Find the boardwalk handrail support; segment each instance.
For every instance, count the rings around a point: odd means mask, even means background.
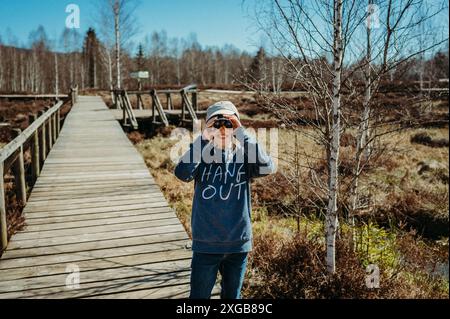
[[[122,122],[124,126],[128,126],[128,121],[133,128],[133,129],[137,129],[138,127],[138,123],[134,113],[133,110],[128,94],[126,90],[118,89],[114,90],[113,89],[114,105],[116,109],[117,107],[118,109],[119,105],[123,112],[123,117]]]
[[[187,122],[186,113],[190,116],[193,121],[197,120],[198,105],[197,100],[198,94],[197,85],[190,85],[178,90],[171,89],[161,90],[153,89],[149,91],[123,90],[112,90],[113,100],[113,108],[117,109],[121,108],[123,111],[123,122],[126,123],[127,119],[135,118],[132,105],[128,97],[130,95],[136,95],[137,104],[135,109],[144,109],[145,107],[142,95],[150,94],[152,102],[152,122],[155,124],[163,124],[168,127],[169,123],[165,110],[173,110],[172,94],[180,94],[181,100],[181,122]],[[162,94],[166,95],[166,109],[162,104],[158,94]],[[160,121],[155,120],[158,115],[160,120]],[[192,95],[190,100],[188,94]],[[127,96],[124,100],[123,96]]]
[[[72,86],[70,90],[70,95],[72,103],[73,106],[78,100],[78,85],[74,85],[76,86]]]
[[[193,121],[199,120],[198,119],[196,113],[197,110],[198,112],[197,97],[197,86],[195,85],[190,85],[180,90],[180,92],[182,99],[182,110],[181,121],[182,123],[186,121],[185,114],[185,109],[187,110],[189,114]],[[187,94],[188,92],[192,92],[192,101],[193,102],[189,101]]]
[[[4,176],[7,171],[12,168],[15,178],[15,183],[17,198],[24,204],[26,204],[25,168],[23,159],[26,145],[30,148],[31,156],[32,184],[34,184],[46,157],[51,148],[55,143],[61,129],[60,112],[62,106],[65,102],[61,101],[44,111],[39,112],[40,116],[37,120],[35,115],[30,116],[30,120],[31,124],[22,132],[18,131],[16,137],[8,144],[0,149],[0,251],[4,250],[8,244],[7,234],[5,195]]]

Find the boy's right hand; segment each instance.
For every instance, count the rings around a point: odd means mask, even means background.
[[[214,121],[215,123],[215,118],[211,118],[206,122],[206,126],[202,133],[203,140],[204,139],[210,141],[212,140],[214,136],[215,130],[213,127]]]

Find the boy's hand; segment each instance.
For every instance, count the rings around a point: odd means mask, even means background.
[[[236,130],[238,128],[242,126],[242,125],[240,121],[236,115],[224,115],[224,117],[228,119],[232,122],[233,126],[233,129]]]
[[[216,118],[213,118],[206,122],[206,126],[202,133],[202,136],[204,139],[209,141],[213,139],[215,130],[213,127],[213,126],[215,119]]]

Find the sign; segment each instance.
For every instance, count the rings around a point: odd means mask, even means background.
[[[131,78],[142,79],[148,79],[149,77],[149,72],[147,71],[139,71],[137,72],[133,72],[130,74]]]

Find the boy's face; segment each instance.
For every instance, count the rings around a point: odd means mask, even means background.
[[[220,148],[224,149],[225,148],[231,144],[233,135],[233,128],[226,128],[225,126],[221,126],[220,129],[216,129],[215,137],[214,140],[216,141],[216,145]]]
[[[229,147],[231,147],[232,143],[233,135],[235,127],[235,122],[239,121],[235,115],[224,115],[221,117],[214,117],[208,121],[207,126],[212,130],[212,134],[213,142],[216,146],[222,149]],[[233,127],[228,127],[231,125]]]

